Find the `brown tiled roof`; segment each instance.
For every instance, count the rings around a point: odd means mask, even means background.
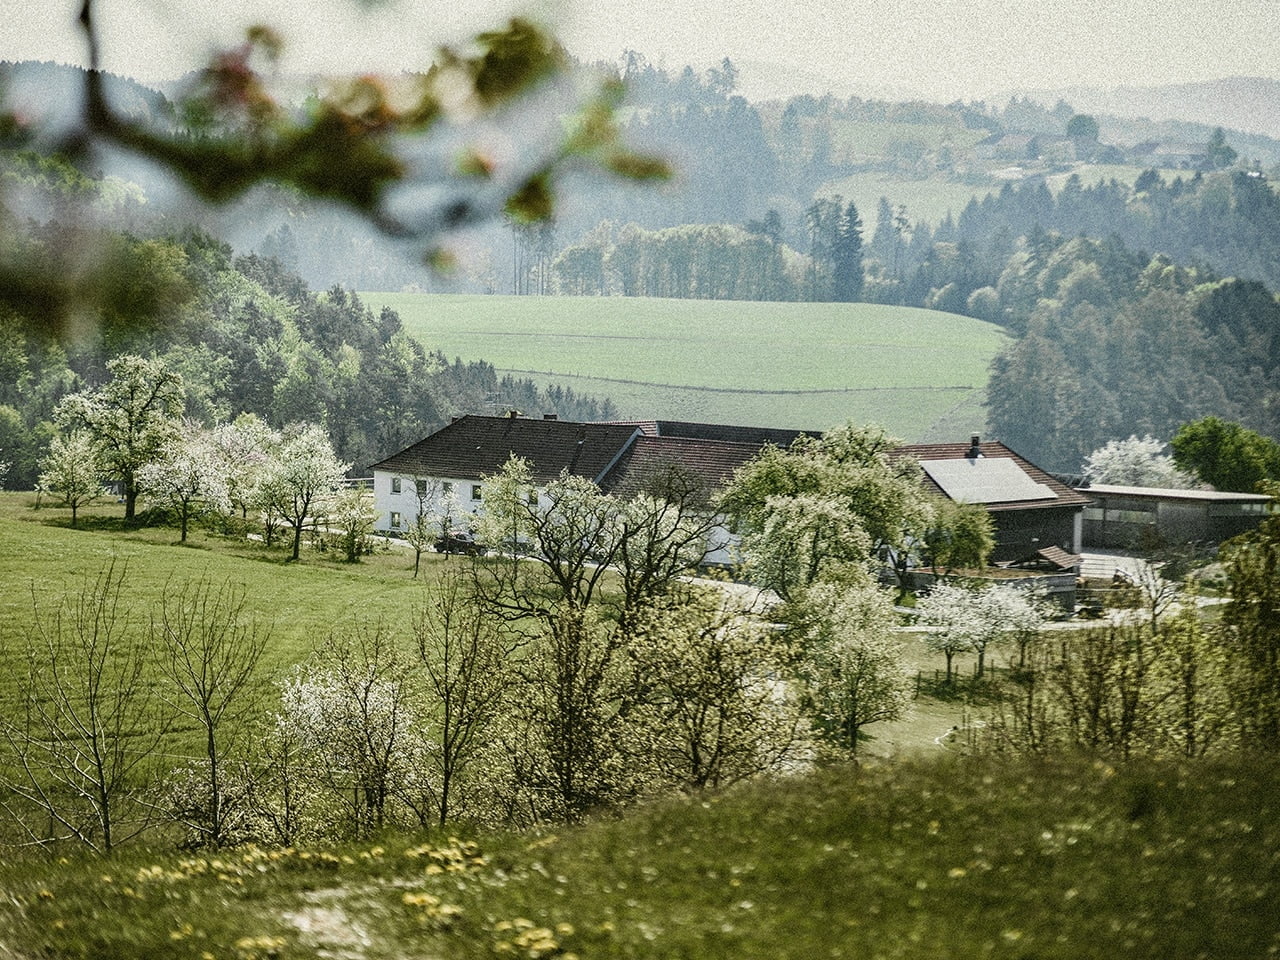
[[[416,476],[475,478],[497,472],[512,455],[531,461],[534,482],[544,483],[560,475],[562,470],[599,482],[604,474],[623,453],[638,430],[631,425],[512,417],[464,416],[409,447],[374,465],[370,469]]]
[[[1032,480],[1049,488],[1055,495],[1053,499],[1016,501],[983,504],[990,511],[1056,508],[1066,506],[1084,506],[1091,502],[1088,497],[1074,490],[1022,457],[999,441],[986,441],[979,444],[980,455],[989,458],[1007,458],[1013,460]],[[956,443],[914,444],[895,448],[889,455],[894,458],[910,457],[918,461],[964,459],[971,450],[971,442]],[[947,496],[941,487],[926,474],[923,481],[927,489],[939,496]]]
[[[772,444],[785,448],[803,434],[819,439],[822,431],[800,430],[780,428],[701,423],[667,420],[624,421],[637,427],[647,436],[695,440],[753,444],[758,448],[766,444]]]
[[[628,497],[645,490],[649,484],[661,480],[673,469],[679,472],[681,479],[694,485],[696,492],[703,498],[724,486],[731,478],[735,470],[754,458],[761,451],[761,443],[736,442],[644,435],[637,438],[604,478],[601,485],[606,490]]]
[[[1037,550],[1037,556],[1063,570],[1071,570],[1079,567],[1083,561],[1083,556],[1070,553],[1058,546],[1054,545]]]

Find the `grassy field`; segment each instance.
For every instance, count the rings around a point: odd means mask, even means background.
[[[729,792],[666,801],[580,827],[547,832],[377,838],[360,845],[269,851],[246,847],[200,857],[133,848],[106,862],[75,856],[55,861],[19,857],[0,864],[0,956],[79,958],[342,958],[359,960],[424,957],[586,960],[796,958],[1115,960],[1119,958],[1260,958],[1280,950],[1273,907],[1280,892],[1280,769],[1274,759],[1239,758],[1185,765],[1138,762],[1119,768],[1090,760],[945,759],[858,768],[838,768]]]
[[[124,529],[122,505],[102,502],[81,510],[79,529],[69,527],[69,511],[55,506],[36,509],[33,493],[0,492],[0,658],[10,666],[0,672],[0,711],[18,702],[25,671],[23,654],[34,615],[49,618],[64,600],[85,591],[112,563],[124,579],[122,604],[136,635],[144,634],[148,618],[166,593],[199,580],[243,590],[246,613],[270,639],[260,668],[263,681],[280,677],[333,634],[380,625],[409,644],[408,626],[413,611],[424,601],[426,588],[447,568],[465,563],[464,558],[425,553],[419,580],[412,579],[413,553],[403,545],[379,550],[356,565],[343,563],[333,554],[304,549],[299,564],[286,563],[287,551],[283,546],[268,548],[259,542],[229,538],[194,526],[187,545],[178,544],[177,529],[162,527]],[[888,757],[937,749],[933,739],[961,720],[962,705],[925,698],[918,702],[911,716],[899,722],[872,727],[865,748],[870,755]],[[908,650],[912,668],[928,673],[941,665],[941,659],[913,643]]]
[[[864,171],[824,183],[815,192],[815,196],[832,196],[837,194],[855,203],[864,224],[864,237],[869,238],[875,229],[878,204],[881,197],[887,198],[892,207],[905,206],[907,218],[913,222],[923,221],[935,226],[949,214],[955,219],[972,198],[999,191],[1000,184],[993,180],[989,184],[977,186],[941,174],[909,180],[900,174],[877,171]]]
[[[953,438],[983,427],[981,397],[991,360],[1006,340],[999,328],[970,318],[917,309],[860,304],[792,304],[627,298],[532,298],[364,293],[360,296],[375,310],[387,305],[398,311],[411,335],[450,358],[486,359],[499,370],[613,399],[623,418],[656,418],[823,429],[848,421],[877,423],[906,440]]]
[[[341,563],[335,554],[304,550],[300,564],[286,563],[287,549],[193,531],[187,545],[179,545],[176,529],[162,527],[127,530],[122,527],[123,507],[115,504],[96,505],[81,513],[81,529],[70,529],[68,510],[46,507],[35,511],[33,493],[0,493],[0,655],[10,667],[0,672],[0,706],[17,703],[16,689],[26,670],[20,652],[36,610],[46,619],[54,613],[63,597],[74,597],[111,565],[125,578],[121,596],[134,633],[145,632],[147,620],[166,592],[196,581],[243,590],[247,615],[269,639],[261,666],[263,678],[278,677],[334,633],[378,624],[402,632],[427,583],[450,558],[431,554],[423,556],[423,572],[418,581],[412,580],[412,553],[378,552],[356,565]]]
[[[962,704],[924,698],[909,723],[872,730],[861,768],[837,767],[714,793],[656,802],[551,834],[463,830],[463,841],[439,834],[395,833],[354,844],[269,850],[251,847],[196,854],[131,844],[102,859],[71,850],[6,849],[0,859],[0,959],[132,957],[249,960],[334,957],[379,960],[417,956],[551,960],[762,957],[1043,958],[1264,957],[1280,950],[1271,908],[1280,892],[1280,767],[1274,758],[1232,757],[1186,764],[1137,761],[1118,767],[1085,758],[964,757],[935,743],[957,720]],[[124,530],[115,503],[89,510],[84,529],[69,530],[64,509],[33,510],[31,494],[0,494],[0,652],[7,664],[0,703],[15,703],[20,645],[32,604],[47,605],[113,561],[128,566],[128,596],[140,616],[173,583],[202,578],[242,585],[252,613],[272,625],[272,673],[281,670],[334,629],[375,618],[396,627],[420,595],[405,553],[380,553],[354,568],[308,552],[300,564],[285,564],[283,551],[199,532],[191,546],[178,546],[173,529]],[[424,557],[428,578],[456,558]],[[918,667],[930,666],[917,647],[910,652]]]
[[[815,197],[838,195],[854,202],[864,222],[864,235],[869,236],[874,229],[879,199],[885,196],[893,207],[905,206],[908,218],[913,222],[923,221],[935,226],[949,214],[955,220],[971,199],[999,192],[1004,182],[994,177],[981,184],[967,183],[942,174],[919,178],[908,178],[901,174],[876,171],[865,171],[822,184],[815,192]],[[1074,173],[1085,187],[1113,179],[1128,186],[1133,184],[1144,168],[1130,165],[1082,165],[1074,170],[1050,174],[1044,178],[1050,190],[1056,195]],[[1161,174],[1168,183],[1179,176],[1188,177],[1187,171],[1163,170]]]
[[[854,121],[839,120],[831,124],[832,150],[836,157],[849,157],[853,163],[892,156],[905,145],[913,145],[923,150],[935,152],[948,146],[959,153],[966,153],[989,135],[986,130],[964,128],[953,124],[921,124],[917,123]]]

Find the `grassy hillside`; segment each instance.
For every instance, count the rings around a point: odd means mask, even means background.
[[[860,304],[793,304],[625,298],[530,298],[364,293],[360,296],[375,310],[388,305],[400,313],[407,329],[429,347],[454,358],[490,360],[498,369],[613,399],[623,417],[676,419],[823,429],[849,420],[879,423],[906,440],[955,436],[982,427],[981,393],[991,360],[1006,338],[997,327],[970,318],[917,309]]]
[[[32,493],[0,493],[0,658],[11,667],[0,672],[0,711],[20,703],[13,685],[20,683],[27,669],[21,651],[35,609],[46,619],[55,613],[62,598],[79,594],[111,565],[123,576],[122,605],[135,633],[145,633],[147,620],[164,594],[191,582],[206,581],[215,587],[225,584],[243,591],[246,612],[270,638],[261,667],[263,679],[279,675],[334,632],[382,623],[402,632],[411,611],[422,599],[423,587],[450,558],[432,554],[424,555],[421,579],[412,580],[412,553],[378,553],[355,565],[343,564],[335,552],[304,551],[301,564],[286,564],[286,547],[229,539],[194,530],[188,545],[178,545],[177,530],[167,527],[122,530],[123,507],[115,504],[96,505],[81,513],[81,530],[68,527],[69,511],[57,507],[34,510]]]
[[[734,958],[1062,958],[1258,958],[1280,949],[1273,908],[1280,891],[1280,770],[1274,760],[1240,759],[1190,765],[1136,763],[1120,768],[1086,760],[1034,761],[1003,758],[921,761],[856,770],[844,769],[653,805],[621,817],[551,834],[480,834],[466,840],[401,836],[318,850],[239,849],[198,857],[133,848],[108,861],[19,855],[0,865],[0,957],[333,958],[372,960],[417,956],[543,958]]]

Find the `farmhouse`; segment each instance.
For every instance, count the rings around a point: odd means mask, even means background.
[[[1094,547],[1128,549],[1160,543],[1195,543],[1216,544],[1254,528],[1269,512],[1272,500],[1268,495],[1200,490],[1165,489],[1096,484],[1078,489],[1092,501],[1084,510],[1084,543]]]
[[[565,471],[592,480],[605,491],[627,496],[679,486],[683,494],[705,502],[768,443],[786,448],[805,431],[660,420],[592,423],[518,417],[515,413],[507,416],[465,416],[372,467],[378,529],[393,533],[406,527],[418,512],[449,518],[452,526],[464,526],[483,509],[483,477],[496,473],[512,455],[529,460],[535,485],[541,487]],[[980,442],[976,436],[968,443],[914,445],[898,448],[893,455],[913,457],[922,463],[928,488],[937,495],[984,505],[995,521],[997,544],[995,562],[1039,561],[1069,569],[1081,547],[1082,512],[1090,499],[1066,486],[998,442]],[[730,535],[720,528],[711,536],[709,563],[731,563]]]
[[[564,472],[590,479],[604,490],[626,496],[678,484],[685,496],[708,503],[712,494],[729,480],[735,469],[752,459],[766,443],[788,446],[802,431],[665,421],[578,423],[547,416],[540,419],[522,418],[513,413],[507,416],[465,416],[372,467],[377,528],[392,533],[406,528],[418,512],[448,518],[451,527],[464,527],[483,510],[483,477],[496,473],[513,455],[529,461],[535,486],[540,489]],[[708,563],[729,563],[729,533],[719,527],[710,537]]]

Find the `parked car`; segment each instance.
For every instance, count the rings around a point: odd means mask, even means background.
[[[474,555],[482,555],[485,551],[485,547],[478,543],[470,533],[452,532],[437,539],[434,545],[435,551],[439,553]]]

